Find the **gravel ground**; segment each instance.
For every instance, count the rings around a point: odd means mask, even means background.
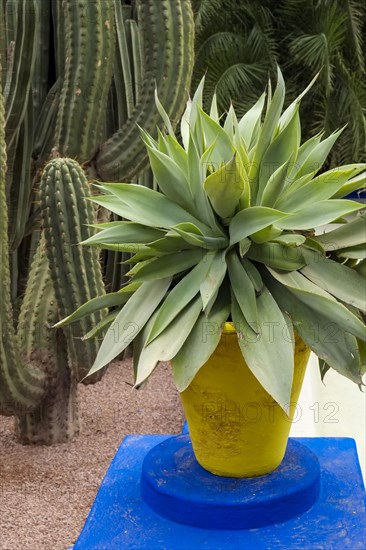
[[[0,550],[64,550],[77,539],[103,477],[123,437],[130,433],[178,433],[181,429],[184,418],[178,395],[172,381],[169,366],[162,364],[155,371],[146,387],[138,391],[132,389],[132,368],[128,360],[111,366],[102,381],[93,386],[79,386],[79,400],[82,424],[81,435],[71,443],[37,447],[22,446],[15,441],[12,418],[0,418]]]

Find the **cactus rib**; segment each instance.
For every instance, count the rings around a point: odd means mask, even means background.
[[[40,25],[39,34],[39,43],[37,47],[32,83],[32,100],[34,111],[34,115],[36,120],[41,109],[49,88],[48,81],[48,76],[50,52],[49,44],[50,36],[50,25],[51,7],[50,2],[45,2],[42,0],[36,0],[38,5]]]
[[[16,337],[13,321],[13,315],[10,297],[10,277],[8,231],[8,214],[6,194],[6,160],[5,137],[5,115],[2,94],[0,89],[0,213],[0,278],[1,282],[0,289],[0,412],[6,416],[29,411],[35,408],[45,394],[46,388],[46,377],[44,372],[37,366],[37,362],[23,363],[18,352]]]
[[[88,226],[94,219],[95,215],[92,203],[84,199],[90,194],[88,183],[80,166],[74,161],[70,159],[57,158],[47,163],[42,177],[40,190],[42,215],[47,245],[47,253],[58,306],[61,317],[68,316],[83,303],[105,292],[102,277],[98,251],[89,247],[83,247],[79,243],[91,236],[93,230]],[[88,319],[76,324],[65,330],[69,353],[70,367],[79,381],[86,375],[97,353],[98,345],[95,340],[83,342],[77,340],[99,322],[104,312],[98,312]]]
[[[62,18],[60,33],[65,37],[65,55],[64,78],[56,127],[56,148],[62,155],[76,158],[82,163],[91,159],[97,148],[100,138],[100,133],[113,72],[115,43],[114,0],[77,0],[64,0],[62,5],[64,9],[57,15]]]
[[[39,19],[39,8],[38,3],[34,0],[20,0],[18,3],[10,3],[18,8],[15,13],[16,19],[16,32],[12,68],[13,75],[8,73],[9,80],[4,91],[6,114],[6,135],[7,147],[10,148],[17,134],[17,131],[24,117],[27,107],[27,101],[24,101],[24,97],[28,98],[31,87],[32,77],[34,71],[40,22]]]
[[[38,166],[42,166],[50,153],[54,145],[54,127],[57,116],[61,86],[61,81],[59,78],[50,89],[39,113],[36,123],[34,135],[33,157],[35,158]]]
[[[10,186],[10,209],[9,216],[10,220],[9,245],[12,252],[16,250],[19,246],[24,237],[25,229],[29,215],[31,203],[30,199],[32,194],[31,160],[33,141],[33,106],[30,96],[27,103],[27,108],[16,142],[16,151],[14,159],[12,175],[12,180],[18,184]]]
[[[16,429],[18,437],[24,445],[28,443],[48,444],[70,440],[79,430],[76,397],[76,380],[68,365],[67,345],[62,330],[53,330],[48,327],[59,320],[57,304],[46,253],[46,242],[44,232],[42,232],[29,274],[28,282],[19,318],[17,334],[18,346],[22,357],[28,361],[36,358],[44,365],[44,369],[47,374],[47,393],[37,408],[27,414],[19,415],[16,419]]]
[[[140,138],[138,125],[154,135],[160,119],[155,108],[154,97],[155,86],[157,86],[160,99],[172,120],[176,119],[182,112],[191,77],[193,56],[193,17],[190,3],[185,0],[137,0],[139,29],[141,33],[142,48],[143,54],[142,59],[143,87],[141,91],[141,101],[137,103],[133,112],[127,121],[101,148],[96,158],[96,169],[101,178],[106,181],[129,181],[146,166],[146,153]],[[171,36],[180,38],[173,49]],[[171,96],[171,89],[180,91]],[[181,78],[177,82],[177,75]]]

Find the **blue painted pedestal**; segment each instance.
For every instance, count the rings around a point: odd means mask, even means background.
[[[158,444],[172,445],[167,441],[170,436],[160,435],[137,435],[126,437],[116,454],[102,483],[82,532],[74,547],[75,550],[220,550],[228,549],[254,550],[347,550],[366,550],[365,515],[365,493],[354,440],[347,438],[294,438],[287,449],[299,448],[299,443],[306,446],[311,456],[316,455],[320,466],[320,493],[314,504],[306,511],[287,520],[270,525],[254,528],[231,530],[223,528],[222,524],[213,529],[191,526],[169,520],[153,511],[141,496],[141,474],[145,456]],[[201,476],[200,483],[209,480],[211,475],[196,464],[194,476]],[[151,471],[151,464],[144,464],[147,479],[156,479],[156,472]],[[162,465],[162,485],[170,474]],[[188,436],[180,436],[187,454],[186,442]],[[258,496],[252,493],[247,499],[253,502]],[[223,484],[233,482],[228,478],[220,478]],[[281,473],[276,471],[271,476],[278,479]],[[146,491],[146,479],[143,475],[143,491]],[[198,485],[192,482],[192,495]],[[319,489],[310,483],[313,493]],[[262,476],[256,480],[265,480],[268,476]],[[182,486],[183,476],[177,481]],[[293,501],[294,509],[300,503]],[[253,479],[247,481],[252,488]],[[155,468],[160,465],[155,459]]]

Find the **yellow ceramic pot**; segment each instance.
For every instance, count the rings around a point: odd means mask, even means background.
[[[310,350],[297,335],[295,342],[295,363],[294,378],[290,404],[286,413],[265,390],[251,372],[243,358],[232,323],[226,323],[220,343],[214,353],[198,372],[188,388],[180,394],[188,423],[193,449],[197,460],[203,468],[217,475],[235,477],[254,477],[269,473],[279,466],[284,456],[291,425],[295,412],[299,414],[297,404],[309,356]]]

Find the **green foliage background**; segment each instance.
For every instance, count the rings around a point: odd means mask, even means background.
[[[275,76],[276,62],[281,66],[287,84],[288,102],[299,94],[316,72],[321,71],[317,82],[302,104],[303,135],[304,139],[324,128],[328,134],[347,123],[346,129],[329,158],[329,165],[333,166],[341,163],[366,161],[366,73],[365,68],[366,4],[360,0],[192,0],[195,13],[196,29],[196,59],[192,89],[196,88],[202,76],[206,73],[205,98],[206,105],[210,100],[216,88],[220,110],[228,109],[231,100],[239,116],[253,105],[255,99],[267,84],[269,76]]]

